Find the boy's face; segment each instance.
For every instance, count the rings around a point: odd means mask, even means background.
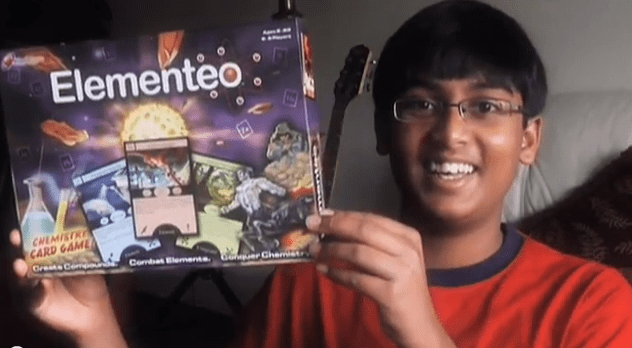
[[[458,225],[483,222],[490,218],[500,219],[504,197],[511,185],[520,163],[531,164],[535,159],[539,145],[542,121],[538,116],[524,128],[522,114],[517,112],[495,117],[485,122],[461,117],[457,107],[449,107],[437,118],[404,123],[393,119],[390,127],[377,127],[378,151],[382,154],[389,154],[392,171],[403,196],[404,211],[419,213],[443,223]],[[481,78],[434,80],[425,85],[411,89],[404,93],[403,98],[422,99],[453,104],[474,98],[488,98],[505,100],[517,106],[524,105],[520,93],[486,84]]]

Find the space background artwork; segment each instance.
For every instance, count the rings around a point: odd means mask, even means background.
[[[301,18],[254,25],[198,31],[176,31],[113,41],[93,41],[0,51],[0,89],[10,153],[18,215],[23,236],[23,247],[31,276],[116,272],[159,267],[223,266],[302,261],[309,259],[305,248],[314,238],[302,232],[305,217],[315,210],[315,178],[319,163],[311,149],[317,144],[320,119],[316,101],[310,40]]]

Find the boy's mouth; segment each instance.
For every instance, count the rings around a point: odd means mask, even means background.
[[[428,171],[441,179],[448,180],[457,180],[465,177],[472,174],[476,171],[476,167],[471,164],[463,162],[447,162],[449,161],[442,162],[434,161],[430,161],[427,166]]]

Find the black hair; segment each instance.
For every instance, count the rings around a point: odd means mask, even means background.
[[[380,57],[374,76],[373,97],[377,111],[375,117],[384,117],[391,113],[393,102],[407,90],[429,80],[476,77],[481,76],[488,82],[496,86],[518,91],[523,96],[525,121],[541,113],[545,104],[547,89],[545,71],[540,57],[521,26],[512,18],[494,7],[477,1],[467,0],[446,0],[423,9],[403,24],[387,42]]]

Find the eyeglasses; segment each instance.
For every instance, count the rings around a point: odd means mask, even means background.
[[[474,98],[465,100],[458,103],[448,103],[429,99],[413,98],[403,98],[395,101],[394,106],[394,117],[399,121],[406,123],[412,123],[431,120],[436,120],[444,116],[448,108],[457,107],[460,115],[465,120],[469,120],[477,122],[486,123],[492,121],[500,117],[523,112],[523,106],[513,104],[506,100],[487,98]]]

